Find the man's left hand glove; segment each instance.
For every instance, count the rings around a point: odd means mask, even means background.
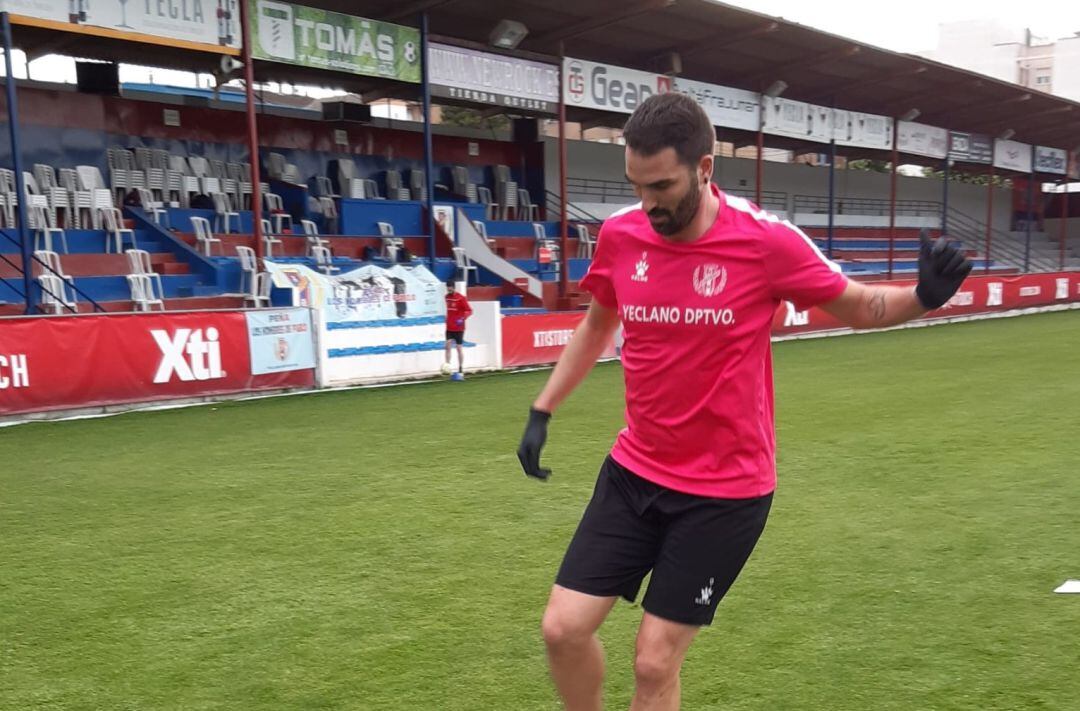
[[[919,277],[915,295],[926,310],[933,310],[941,307],[955,294],[972,269],[973,264],[956,245],[950,244],[944,236],[938,238],[935,242],[931,242],[925,229],[920,234]]]

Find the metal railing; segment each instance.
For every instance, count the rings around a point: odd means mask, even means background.
[[[568,197],[567,204],[567,216],[569,221],[589,223],[601,223],[603,219],[573,204]],[[560,213],[561,205],[559,195],[549,189],[546,193],[546,200],[547,216],[553,216],[556,221]]]
[[[833,215],[889,216],[890,212],[890,203],[889,199],[865,198],[833,198]],[[897,200],[895,215],[940,217],[942,210],[941,202],[914,200]],[[829,209],[828,197],[802,195],[796,195],[794,199],[795,213],[804,213],[827,214]]]
[[[632,203],[638,199],[631,185],[624,181],[600,179],[567,178],[567,201],[577,200],[588,202],[601,202]]]
[[[787,212],[789,208],[788,205],[788,194],[783,192],[775,191],[762,191],[761,200],[758,206],[765,210]],[[721,187],[721,190],[726,194],[744,198],[752,202],[756,201],[756,193],[754,189],[736,187],[736,188]]]
[[[635,202],[639,199],[631,185],[624,181],[600,179],[567,178],[567,200],[573,201],[628,204]],[[767,210],[788,211],[788,194],[780,191],[763,191],[760,207]],[[737,187],[720,187],[725,193],[755,201],[756,195],[753,189]]]
[[[101,312],[105,311],[96,301],[75,284],[74,278],[66,279],[60,274],[54,270],[45,262],[40,259],[32,251],[31,259],[53,275],[61,279],[62,283],[67,285],[78,295],[91,304],[96,312]],[[78,314],[77,308],[73,308],[66,303],[66,299],[54,293],[43,284],[38,281],[38,289],[52,297],[66,309]],[[24,273],[28,265],[18,266],[4,255],[0,253],[0,260],[7,264],[20,273]],[[18,294],[25,301],[28,297],[24,292],[13,285],[7,280],[2,280],[7,286]],[[5,230],[0,230],[0,234],[14,245],[21,246],[20,242],[11,237]]]
[[[1019,241],[1007,232],[991,228],[990,233],[990,254],[984,254],[984,258],[1002,261],[1025,272],[1056,271],[1060,268],[1059,260],[1047,258],[1032,253],[1028,245]],[[985,251],[987,239],[987,228],[986,224],[950,206],[947,215],[945,231],[950,238],[962,242],[965,248],[980,251]]]

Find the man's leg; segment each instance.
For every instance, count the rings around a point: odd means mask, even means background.
[[[604,659],[603,650],[596,632],[616,601],[617,597],[600,597],[574,591],[561,586],[554,585],[541,623],[551,674],[566,711],[603,711],[602,688],[604,672]]]
[[[458,356],[459,372],[462,373],[464,369],[463,364],[463,344],[457,344],[457,352]]]
[[[645,612],[637,637],[634,667],[635,679],[635,693],[629,711],[677,711],[680,707],[680,669],[688,649],[700,627],[668,621]]]
[[[452,339],[447,339],[445,342],[445,363],[449,365],[451,360],[451,350],[453,343],[454,343]]]

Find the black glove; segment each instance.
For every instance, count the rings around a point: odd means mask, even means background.
[[[540,467],[540,453],[546,441],[548,423],[552,414],[530,407],[529,419],[518,449],[517,454],[520,462],[526,475],[542,480],[547,480],[551,473],[550,469]]]
[[[965,256],[962,250],[955,245],[948,242],[944,236],[931,243],[925,229],[920,232],[919,275],[916,295],[921,304],[928,310],[933,310],[941,307],[955,294],[974,266]]]

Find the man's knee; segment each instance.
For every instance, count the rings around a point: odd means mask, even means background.
[[[636,646],[634,666],[635,678],[639,687],[648,687],[656,689],[662,689],[677,680],[685,654],[688,641],[670,635],[645,633],[639,635]]]
[[[543,616],[541,629],[544,641],[547,646],[555,648],[580,644],[583,640],[588,638],[591,633],[565,613],[549,605]]]
[[[667,686],[675,681],[678,677],[682,660],[675,655],[667,653],[663,650],[651,649],[639,649],[636,654],[634,665],[635,680],[638,686],[659,689]]]
[[[541,627],[544,642],[550,648],[566,648],[579,646],[588,642],[596,630],[596,626],[590,621],[556,605],[549,605],[543,616]]]

